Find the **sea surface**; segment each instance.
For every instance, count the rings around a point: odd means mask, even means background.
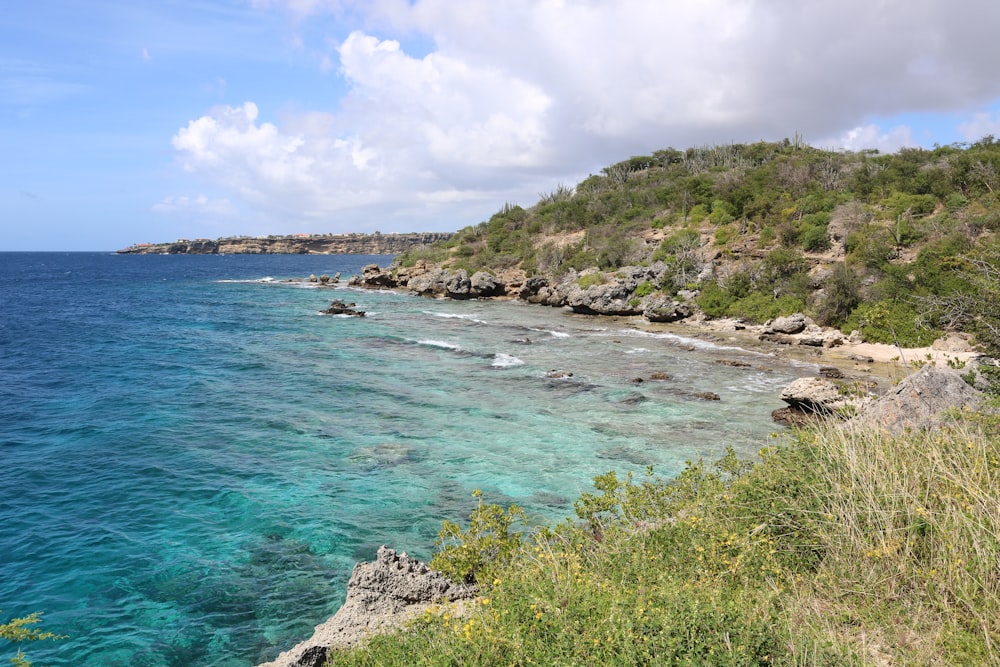
[[[776,428],[769,416],[783,387],[816,367],[669,335],[633,331],[626,322],[512,302],[450,301],[346,288],[346,279],[368,262],[389,263],[387,256],[139,256],[104,253],[0,253],[0,620],[44,610],[44,627],[70,638],[24,646],[38,665],[220,666],[243,667],[265,661],[305,638],[340,606],[352,567],[385,543],[427,559],[442,519],[464,520],[474,506],[473,489],[482,489],[488,502],[521,504],[540,523],[572,516],[572,501],[606,471],[675,474],[691,459],[716,457],[728,446],[752,457]],[[333,298],[356,302],[364,318],[321,315]],[[344,279],[337,288],[318,288],[305,277],[341,272]],[[697,392],[717,392],[720,401],[700,400]],[[550,370],[570,371],[573,377],[550,379]],[[0,646],[0,661],[13,655],[12,647]],[[748,367],[724,365],[719,360],[744,360]],[[670,374],[671,380],[651,381],[655,372]]]

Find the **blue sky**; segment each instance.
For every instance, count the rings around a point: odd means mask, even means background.
[[[811,145],[840,149],[926,147],[1000,135],[999,4],[990,0],[826,1],[791,3],[774,0],[505,0],[143,0],[33,0],[6,3],[0,25],[0,250],[114,250],[134,243],[245,234],[449,231],[486,219],[507,201],[530,206],[543,192],[574,183],[614,161],[666,147],[779,139],[799,133]]]

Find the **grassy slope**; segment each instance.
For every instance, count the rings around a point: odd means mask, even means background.
[[[893,438],[875,433],[828,430],[791,435],[763,451],[762,462],[752,466],[729,457],[716,466],[694,463],[676,480],[618,480],[611,475],[598,478],[598,493],[584,495],[577,504],[580,520],[516,535],[487,520],[444,550],[434,564],[460,574],[473,566],[483,588],[479,604],[467,618],[428,614],[405,633],[374,639],[365,649],[334,656],[332,665],[629,664],[742,665],[947,665],[1000,664],[1000,497],[1000,444],[995,426],[970,418],[938,433]],[[498,562],[473,556],[495,552],[497,539],[514,547]],[[484,505],[478,519],[500,516],[499,509]]]

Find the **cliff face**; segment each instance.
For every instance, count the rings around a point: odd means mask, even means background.
[[[120,254],[398,254],[412,248],[450,239],[452,233],[407,233],[403,234],[365,234],[255,237],[234,237],[215,239],[179,240],[173,243],[137,244],[116,252]]]

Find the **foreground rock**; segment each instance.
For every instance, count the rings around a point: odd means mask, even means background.
[[[879,397],[860,395],[846,396],[838,384],[824,378],[799,378],[782,390],[781,398],[789,406],[772,412],[773,421],[792,426],[801,426],[818,421],[831,419],[844,420],[846,425],[885,430],[894,434],[937,427],[946,419],[946,413],[953,409],[981,409],[984,397],[983,393],[969,385],[955,369],[927,366],[906,378]]]
[[[367,637],[396,629],[434,604],[447,603],[460,603],[475,597],[476,589],[471,586],[456,584],[441,573],[431,570],[423,563],[382,545],[378,551],[376,561],[356,565],[349,581],[345,603],[332,618],[317,627],[312,637],[280,655],[273,661],[258,667],[320,667],[325,664],[329,650],[354,646]]]
[[[927,366],[906,378],[854,418],[848,424],[884,429],[896,435],[908,430],[929,429],[940,425],[944,414],[951,409],[979,409],[985,395],[965,382],[957,371],[949,368]]]

